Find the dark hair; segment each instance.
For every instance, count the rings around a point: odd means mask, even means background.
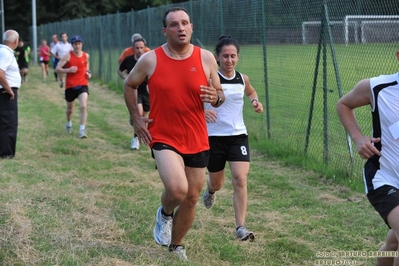
[[[237,54],[239,54],[239,47],[238,42],[231,37],[229,36],[223,35],[219,37],[219,40],[217,44],[216,43],[215,51],[217,56],[219,55],[223,47],[227,45],[233,45],[235,46],[237,50]]]
[[[63,34],[66,34],[68,36],[66,32],[62,32],[59,34],[60,38],[61,38]]]
[[[188,12],[185,8],[181,7],[173,7],[169,9],[164,13],[163,22],[163,26],[165,29],[167,25],[166,18],[167,16],[170,12],[183,11],[189,16]]]

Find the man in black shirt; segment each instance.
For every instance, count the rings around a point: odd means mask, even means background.
[[[31,51],[31,49],[28,45],[24,43],[21,37],[19,39],[19,43],[16,49],[15,48],[15,53],[17,58],[18,68],[19,66],[20,73],[22,80],[22,82],[27,82],[28,69],[29,65],[29,55]]]
[[[122,61],[119,67],[118,72],[119,76],[124,79],[126,78],[137,62],[141,55],[145,53],[145,48],[146,48],[144,39],[136,39],[133,45],[135,52],[135,54],[127,57]],[[138,106],[141,116],[147,116],[150,110],[149,98],[149,94],[147,88],[147,81],[144,81],[138,88]],[[131,149],[139,149],[139,142],[138,138],[135,133],[131,143]],[[130,119],[130,124],[133,125],[133,123]]]

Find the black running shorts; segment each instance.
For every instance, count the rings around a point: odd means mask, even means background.
[[[387,217],[390,212],[396,207],[399,205],[399,189],[389,185],[385,185],[371,191],[367,194],[368,199],[375,209],[380,215],[384,220],[388,226],[390,229],[390,227],[387,221]]]
[[[250,155],[248,139],[248,135],[242,134],[243,135],[231,136],[210,136],[209,139],[210,151],[210,155],[208,167],[208,172],[217,172],[223,170],[227,161],[237,161],[250,162]]]
[[[160,151],[165,149],[174,151],[182,157],[184,162],[184,165],[188,167],[199,168],[203,168],[207,166],[208,165],[209,157],[209,150],[208,150],[194,154],[182,154],[178,152],[175,148],[169,145],[161,143],[154,143],[152,147],[152,157],[155,159],[153,151],[154,150]]]
[[[85,93],[89,94],[88,86],[81,86],[77,87],[68,89],[65,90],[65,98],[67,102],[72,102],[77,98],[78,98],[81,93]]]

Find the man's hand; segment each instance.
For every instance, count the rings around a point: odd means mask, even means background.
[[[71,66],[68,71],[70,73],[76,73],[78,68],[75,66]]]
[[[218,115],[216,111],[214,110],[205,110],[205,118],[207,123],[215,123],[217,121]]]
[[[11,95],[10,100],[13,100],[15,97],[14,93],[12,89],[6,90],[8,89],[3,88],[3,93],[7,93]]]
[[[380,156],[381,154],[379,150],[372,144],[375,143],[380,142],[380,138],[376,138],[367,136],[364,136],[354,141],[355,142],[358,153],[362,158],[367,159],[373,156],[373,155],[377,155]]]
[[[150,134],[147,129],[147,124],[152,122],[153,120],[146,117],[139,117],[141,118],[137,121],[133,121],[134,132],[136,133],[139,139],[140,143],[148,145],[151,142],[152,138]]]
[[[218,100],[217,93],[216,89],[213,87],[211,78],[210,80],[209,78],[208,85],[209,86],[201,86],[201,90],[203,93],[204,94],[200,94],[201,99],[203,102],[207,102],[212,104],[216,104]]]

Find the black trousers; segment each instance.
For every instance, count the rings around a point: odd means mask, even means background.
[[[18,90],[17,88],[12,88],[15,96],[14,100],[10,100],[10,94],[4,93],[4,89],[0,89],[0,158],[11,158],[15,156],[17,135],[18,119],[18,98],[17,94]]]

